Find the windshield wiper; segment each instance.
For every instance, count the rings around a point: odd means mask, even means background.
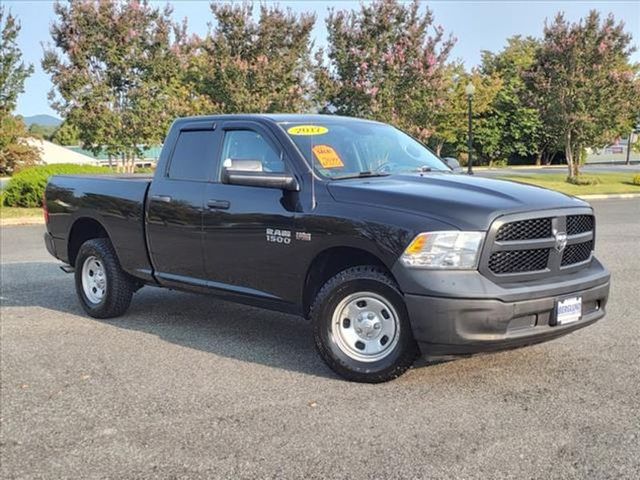
[[[391,175],[389,173],[365,171],[364,171],[357,174],[341,176],[337,177],[333,177],[333,180],[338,180],[358,178],[384,177]]]

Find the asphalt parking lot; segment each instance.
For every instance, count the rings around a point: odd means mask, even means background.
[[[348,383],[336,377],[314,353],[310,326],[300,319],[189,294],[146,288],[138,293],[127,316],[105,321],[85,317],[76,301],[72,276],[63,273],[43,248],[41,226],[1,229],[1,477],[8,478],[630,478],[640,478],[640,199],[594,201],[598,223],[597,254],[613,273],[613,287],[606,319],[551,343],[413,369],[396,381],[378,386]]]

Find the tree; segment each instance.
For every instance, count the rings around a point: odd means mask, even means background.
[[[543,157],[548,154],[546,139],[554,134],[542,121],[539,108],[529,91],[526,81],[526,75],[535,62],[539,41],[531,37],[523,38],[517,35],[508,39],[505,48],[498,53],[482,51],[482,74],[496,76],[501,80],[502,86],[497,92],[491,108],[492,112],[487,128],[494,131],[496,139],[495,151],[505,159],[514,156],[525,157],[535,155],[537,165],[541,164]]]
[[[417,0],[407,5],[397,0],[377,0],[371,3],[362,3],[359,11],[331,11],[326,21],[328,36],[327,56],[321,49],[316,56],[315,78],[318,92],[316,99],[322,111],[374,119],[392,123],[409,131],[422,141],[427,141],[434,133],[434,111],[442,103],[448,89],[446,62],[455,40],[451,36],[445,37],[443,28],[434,24],[433,14],[426,6],[422,12]]]
[[[310,108],[311,85],[309,76],[311,35],[316,16],[309,14],[295,15],[289,10],[282,10],[276,6],[261,5],[258,22],[253,19],[253,4],[245,3],[238,5],[211,3],[211,10],[215,19],[213,31],[203,39],[195,38],[185,47],[189,57],[188,80],[192,89],[206,98],[214,112],[225,113],[256,112],[301,112]]]
[[[55,143],[59,145],[68,146],[77,146],[80,142],[80,133],[78,128],[66,121],[65,121],[54,131],[51,140]]]
[[[559,134],[559,142],[565,152],[570,181],[579,175],[580,162],[586,148],[600,146],[610,142],[620,135],[631,130],[640,97],[637,78],[639,66],[630,64],[629,58],[634,49],[631,45],[632,37],[624,31],[624,23],[617,23],[612,15],[602,20],[598,12],[592,10],[586,18],[571,24],[559,13],[552,22],[545,24],[543,41],[536,55],[536,61],[529,73],[531,86],[534,94],[545,101],[542,121]]]
[[[11,115],[3,115],[0,119],[0,176],[10,176],[25,168],[35,165],[40,161],[40,153],[38,149],[29,144],[26,139],[30,136],[21,118]]]
[[[28,131],[31,135],[35,137],[40,138],[47,140],[51,140],[51,139],[58,127],[51,125],[43,125],[34,123],[28,127]]]
[[[19,23],[10,13],[6,13],[4,7],[0,4],[0,175],[10,175],[21,169],[39,162],[39,153],[37,149],[29,145],[25,140],[29,135],[22,120],[12,115],[15,108],[18,96],[24,91],[24,82],[33,71],[33,67],[22,62],[22,55],[17,45],[17,38],[21,28]]]
[[[33,72],[33,66],[25,64],[22,60],[22,55],[17,45],[17,38],[21,28],[19,23],[11,13],[6,13],[4,7],[0,4],[0,115],[9,115],[15,108],[18,96],[24,91],[24,82]]]
[[[51,75],[54,88],[50,95],[52,105],[79,133],[79,138],[83,145],[95,154],[104,151],[112,158],[121,158],[124,166],[132,170],[134,157],[141,155],[144,147],[161,143],[168,126],[175,116],[183,112],[184,89],[181,83],[182,77],[178,43],[172,43],[173,34],[179,32],[171,20],[169,6],[162,10],[150,7],[147,2],[104,0],[99,2],[80,1],[64,5],[56,3],[54,8],[57,18],[51,29],[53,45],[46,49],[42,64],[45,71]]]

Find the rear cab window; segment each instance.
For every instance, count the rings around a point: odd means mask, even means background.
[[[213,130],[208,129],[206,130],[186,130],[180,131],[171,159],[168,172],[168,178],[176,180],[181,180],[200,181],[205,182],[209,180],[212,172],[216,171],[217,163],[217,158],[218,134]]]

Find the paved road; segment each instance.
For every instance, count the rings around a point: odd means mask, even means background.
[[[548,174],[562,174],[566,173],[566,166],[555,166],[551,167],[511,168],[481,169],[477,170],[477,174],[481,176],[494,176],[517,175]],[[586,165],[581,168],[581,171],[586,174],[611,173],[623,173],[631,176],[640,173],[640,164],[636,163],[631,165],[609,165],[605,164],[591,165]]]
[[[75,299],[72,277],[61,272],[41,247],[41,227],[15,227],[2,229],[2,303],[1,320],[2,426],[0,474],[3,478],[579,478],[640,478],[640,469],[640,202],[610,200],[595,203],[598,217],[598,254],[613,272],[614,283],[608,316],[598,324],[547,344],[414,369],[395,382],[376,386],[346,383],[334,376],[314,354],[309,325],[295,318],[187,294],[146,288],[137,294],[128,316],[102,322],[83,315]]]

